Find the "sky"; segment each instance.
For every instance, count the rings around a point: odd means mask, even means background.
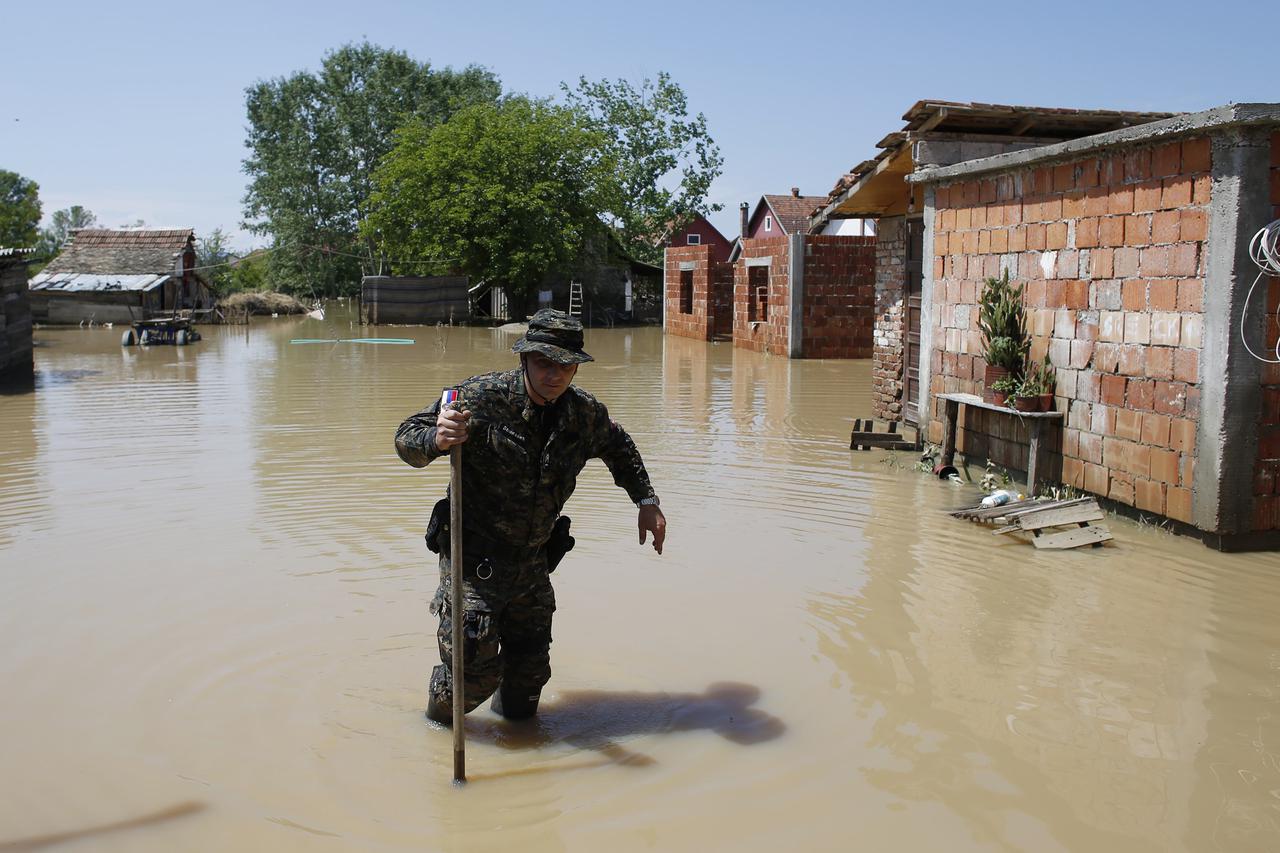
[[[1194,111],[1234,102],[1280,101],[1273,46],[1280,6],[1271,2],[1041,3],[829,2],[552,2],[246,2],[223,0],[215,3],[83,2],[5,4],[5,44],[0,50],[0,167],[37,181],[45,214],[79,203],[94,212],[105,227],[134,223],[195,228],[199,237],[220,226],[240,251],[266,242],[242,230],[245,89],[257,81],[317,67],[325,53],[345,43],[364,41],[399,49],[435,67],[477,64],[494,71],[507,91],[547,97],[578,77],[640,80],[666,70],[686,91],[691,110],[702,112],[726,162],[709,199],[725,208],[711,220],[730,237],[736,235],[739,203],[798,187],[805,195],[825,195],[842,173],[876,153],[875,143],[902,125],[901,115],[923,99],[1099,109]]]

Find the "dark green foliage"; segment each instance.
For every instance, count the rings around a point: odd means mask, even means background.
[[[510,296],[519,299],[553,270],[562,269],[577,259],[585,244],[604,231],[598,213],[605,207],[612,185],[613,164],[601,133],[583,121],[578,111],[521,97],[512,97],[499,104],[481,104],[462,110],[442,126],[417,121],[397,133],[395,146],[375,174],[377,188],[371,197],[364,235],[384,246],[395,272],[431,273],[455,269],[506,287]]]
[[[1007,270],[1001,278],[988,277],[980,299],[978,324],[983,337],[986,350],[984,357],[988,364],[1005,368],[1020,376],[1031,343],[1026,327],[1026,316],[1023,304],[1023,287],[1010,285]]]
[[[69,208],[56,211],[52,214],[50,226],[40,230],[39,239],[37,243],[38,256],[43,259],[51,259],[59,253],[76,230],[95,227],[99,224],[94,214],[83,206],[75,205]]]
[[[659,73],[656,83],[646,78],[636,87],[626,80],[590,82],[581,77],[575,89],[561,84],[567,100],[606,141],[616,169],[607,208],[600,212],[631,256],[652,263],[660,263],[662,255],[660,243],[669,231],[681,228],[698,215],[707,215],[723,207],[705,200],[711,184],[720,173],[723,159],[709,132],[704,114],[689,117],[685,92],[665,73]]]
[[[257,83],[246,91],[249,126],[244,171],[251,177],[244,203],[247,229],[272,236],[280,249],[270,255],[266,277],[275,289],[311,296],[357,292],[362,271],[372,270],[377,258],[371,242],[360,238],[361,213],[373,187],[373,170],[395,142],[395,130],[410,122],[434,127],[467,105],[494,102],[500,95],[499,81],[488,71],[478,68],[434,70],[403,53],[364,43],[345,46],[324,56],[319,74],[304,72]]]
[[[216,295],[220,296],[232,291],[233,272],[230,263],[234,258],[228,239],[221,228],[216,228],[206,236],[197,240],[197,260],[198,274],[208,282]]]
[[[38,237],[38,225],[41,215],[41,205],[38,194],[38,183],[13,172],[0,169],[0,247],[17,248],[29,248],[36,245]]]

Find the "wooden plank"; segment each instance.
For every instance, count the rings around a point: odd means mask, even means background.
[[[1079,547],[1085,545],[1098,544],[1113,538],[1108,529],[1101,525],[1094,525],[1036,536],[1032,541],[1037,549],[1050,549],[1055,550]]]
[[[1009,522],[1024,530],[1036,530],[1057,526],[1102,520],[1104,516],[1103,512],[1095,505],[1091,506],[1087,505],[1022,514]]]
[[[1005,508],[1020,507],[1015,511],[1010,512],[1009,516],[1015,516],[1052,510],[1063,509],[1078,506],[1092,504],[1096,506],[1096,499],[1092,497],[1088,497],[1064,501],[1050,501],[1022,502],[1018,504],[1006,504]]]
[[[953,511],[950,514],[956,517],[976,519],[998,518],[1016,512],[1020,509],[1034,509],[1042,502],[1032,499],[1021,501],[1017,501],[994,507],[988,507],[976,506]]]

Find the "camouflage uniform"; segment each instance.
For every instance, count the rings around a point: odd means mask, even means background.
[[[606,407],[587,392],[572,385],[552,404],[536,406],[526,392],[523,369],[474,377],[457,386],[471,415],[468,440],[462,445],[465,673],[465,708],[470,712],[501,685],[500,700],[516,695],[535,701],[550,676],[549,653],[554,596],[543,550],[561,510],[574,491],[577,476],[589,458],[599,457],[635,503],[655,496],[637,447],[624,430],[609,418]],[[451,663],[450,560],[441,556],[440,585],[431,609],[441,616],[438,638],[442,664],[433,670],[430,687],[432,702],[439,708],[451,707]],[[438,401],[401,424],[396,436],[396,451],[406,463],[418,468],[445,454],[436,447],[435,425],[440,406]],[[515,351],[546,351],[537,341],[521,340]]]

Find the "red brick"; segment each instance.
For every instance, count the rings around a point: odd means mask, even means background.
[[[1067,238],[1068,230],[1067,223],[1059,221],[1048,224],[1046,231],[1046,248],[1049,250],[1056,250],[1065,248],[1067,244]]]
[[[1082,249],[1092,248],[1099,245],[1099,219],[1092,217],[1077,219],[1076,228],[1076,247]]]
[[[1043,224],[1031,224],[1027,226],[1027,249],[1033,251],[1044,251],[1046,247],[1046,226]]]
[[[1164,244],[1173,243],[1179,240],[1181,216],[1182,211],[1174,210],[1161,210],[1152,215],[1151,242],[1157,244]]]
[[[1191,174],[1211,171],[1211,151],[1210,142],[1207,137],[1199,137],[1182,141],[1182,170],[1186,173]]]
[[[1113,500],[1131,505],[1134,503],[1135,495],[1133,477],[1126,473],[1111,471],[1108,497]]]
[[[1098,241],[1101,246],[1108,247],[1116,247],[1124,245],[1124,230],[1125,216],[1109,216],[1099,220],[1099,226]]]
[[[1145,373],[1149,378],[1169,380],[1173,378],[1173,348],[1161,346],[1154,346],[1146,348]]]
[[[1128,345],[1120,347],[1119,372],[1126,376],[1134,377],[1144,375],[1145,357],[1148,347],[1140,345]],[[1132,389],[1128,392],[1132,396]]]
[[[1114,276],[1118,278],[1131,278],[1137,276],[1139,271],[1139,260],[1142,252],[1151,250],[1141,250],[1129,247],[1125,247],[1114,250],[1113,271]]]
[[[1211,188],[1211,178],[1207,175],[1202,175],[1193,179],[1193,185],[1192,200],[1195,205],[1206,205],[1210,202]]]
[[[1120,409],[1116,414],[1115,433],[1116,437],[1137,442],[1141,437],[1141,413],[1127,409]]]
[[[1147,300],[1149,308],[1154,311],[1175,311],[1178,306],[1178,283],[1172,280],[1164,279],[1157,279],[1148,283],[1147,294]]]
[[[1159,210],[1162,191],[1162,185],[1160,180],[1141,183],[1134,187],[1134,198],[1133,207],[1135,212],[1141,213]]]
[[[1123,217],[1124,225],[1124,243],[1129,246],[1142,247],[1151,243],[1151,216],[1147,214],[1138,214]]]
[[[1087,462],[1100,464],[1102,462],[1103,444],[1102,436],[1088,432],[1079,432],[1079,456]]]
[[[1198,383],[1198,362],[1199,350],[1184,348],[1180,348],[1174,351],[1173,370],[1173,378],[1179,381],[1190,383]]]
[[[1191,493],[1189,489],[1170,486],[1166,491],[1166,506],[1165,513],[1170,517],[1187,523],[1191,523]]]
[[[1155,385],[1155,410],[1160,413],[1176,415],[1182,414],[1186,406],[1187,388],[1185,383],[1157,381]]]
[[[1085,194],[1082,192],[1074,192],[1063,196],[1061,200],[1062,205],[1061,214],[1062,219],[1066,220],[1077,219],[1084,215],[1084,202]]]
[[[1107,375],[1102,377],[1101,392],[1101,402],[1111,406],[1119,406],[1124,405],[1126,380],[1123,376]]]
[[[1162,185],[1161,208],[1170,209],[1184,207],[1192,203],[1193,189],[1192,179],[1184,176],[1163,179]]]
[[[1198,244],[1190,242],[1182,242],[1173,246],[1169,264],[1169,274],[1179,276],[1195,276],[1198,271]]]
[[[1098,404],[1092,407],[1090,423],[1090,431],[1101,435],[1105,437],[1114,434],[1114,428],[1116,407]]]
[[[1170,424],[1170,417],[1150,412],[1142,415],[1142,425],[1141,440],[1145,443],[1161,447],[1169,446]]]
[[[1150,379],[1133,379],[1128,381],[1126,398],[1129,408],[1144,412],[1152,410],[1154,406],[1154,394],[1155,382]]]
[[[1150,452],[1150,475],[1152,479],[1166,484],[1177,485],[1179,481],[1179,454],[1175,451],[1156,448],[1152,448]]]
[[[1108,482],[1108,470],[1100,464],[1085,463],[1085,491],[1106,497]]]
[[[1027,244],[1027,230],[1028,226],[1023,225],[1019,225],[1010,230],[1008,250],[1012,252],[1021,252],[1026,250]]]
[[[1184,210],[1179,211],[1180,225],[1180,239],[1191,241],[1203,241],[1207,236],[1207,213],[1202,210]]]
[[[1145,479],[1138,479],[1136,483],[1136,505],[1138,509],[1160,514],[1164,514],[1164,494],[1165,486],[1160,483]]]
[[[1196,422],[1191,420],[1180,418],[1172,418],[1170,425],[1170,448],[1185,453],[1194,453],[1196,446]]]
[[[1107,215],[1109,204],[1109,191],[1102,187],[1087,190],[1085,198],[1085,215],[1094,217]]]
[[[1093,278],[1108,279],[1113,276],[1113,267],[1114,249],[1099,248],[1090,253],[1090,266],[1089,275]]]
[[[1147,307],[1147,281],[1139,279],[1135,279],[1122,282],[1122,308],[1127,311],[1144,311]]]
[[[1067,309],[1084,310],[1089,307],[1089,286],[1087,281],[1079,280],[1072,280],[1065,283],[1065,301]]]
[[[1131,214],[1134,210],[1134,191],[1132,187],[1113,187],[1108,198],[1107,213],[1112,214]]]

